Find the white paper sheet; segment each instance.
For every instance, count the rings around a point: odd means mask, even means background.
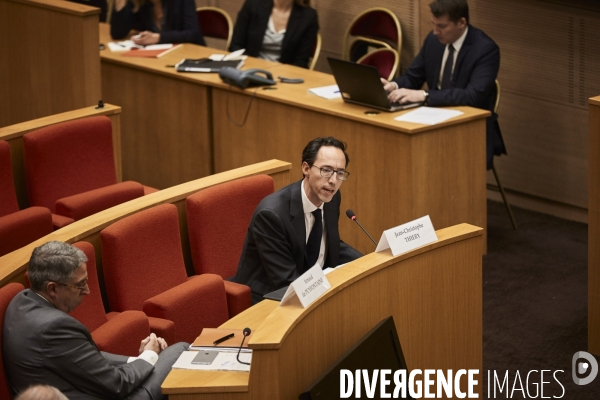
[[[463,112],[456,110],[447,109],[432,107],[420,107],[415,110],[406,113],[395,118],[396,121],[408,122],[429,125],[435,125],[455,117],[463,114]]]
[[[308,89],[308,92],[329,100],[339,98],[341,98],[341,94],[338,86],[336,85],[331,85],[329,86],[320,87],[316,88]]]

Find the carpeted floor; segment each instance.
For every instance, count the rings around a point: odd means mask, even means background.
[[[540,391],[541,370],[552,370],[544,372],[543,397],[569,399],[600,399],[600,375],[590,385],[578,386],[573,382],[571,371],[572,358],[575,352],[587,349],[587,225],[521,209],[513,208],[519,228],[518,232],[513,230],[503,204],[488,200],[488,253],[483,259],[483,388],[484,398],[542,398]],[[491,381],[489,392],[487,378],[489,370],[493,381],[495,371],[501,382],[508,370],[508,385],[501,393],[496,385],[496,396]],[[558,370],[565,371],[555,373],[560,385],[552,375]],[[532,370],[538,370],[530,374],[527,386],[527,374]]]

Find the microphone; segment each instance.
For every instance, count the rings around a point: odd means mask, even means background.
[[[249,363],[241,361],[240,361],[239,357],[241,350],[242,347],[246,337],[250,335],[251,333],[251,329],[247,327],[243,329],[243,338],[242,342],[238,351],[237,357],[236,357],[238,362],[242,364],[249,365],[251,364]]]
[[[358,225],[365,233],[376,246],[377,246],[377,243],[365,229],[358,221],[356,218],[355,213],[350,209],[349,208],[346,212],[347,217],[357,223]]]

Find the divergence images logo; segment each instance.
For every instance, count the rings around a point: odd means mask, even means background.
[[[579,351],[573,355],[572,362],[572,375],[574,383],[578,385],[586,385],[592,382],[596,377],[598,373],[598,364],[595,358],[590,354],[584,351]],[[578,377],[585,375],[589,372],[587,377],[582,378]],[[586,361],[580,360],[585,359]]]

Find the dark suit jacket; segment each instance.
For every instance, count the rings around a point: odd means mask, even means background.
[[[160,32],[154,22],[153,4],[147,0],[137,13],[133,13],[133,4],[130,0],[120,12],[113,11],[111,18],[111,35],[113,39],[124,39],[132,29],[140,31],[150,31],[160,33],[160,39],[159,43],[193,43],[201,45],[206,45],[199,25],[195,8],[196,8],[194,0],[163,0],[164,22]]]
[[[286,64],[291,64],[302,67],[307,68],[312,49],[315,42],[319,28],[317,14],[315,10],[309,7],[303,7],[294,3],[288,22],[282,45],[279,61]],[[246,48],[245,54],[257,57],[262,46],[264,36],[273,7],[273,0],[246,0],[242,8],[238,14],[229,51],[233,51]]]
[[[469,25],[469,29],[457,58],[452,76],[450,89],[442,90],[437,89],[442,62],[443,53],[446,45],[441,44],[432,31],[427,37],[418,55],[402,76],[394,80],[400,88],[420,89],[426,81],[429,89],[428,106],[442,106],[465,105],[493,111],[496,95],[495,80],[498,73],[500,62],[500,54],[498,45],[481,30]],[[497,114],[493,113],[486,121],[487,134],[486,143],[487,168],[491,168],[494,155],[507,154],[497,120]]]
[[[249,286],[253,293],[253,299],[288,285],[309,268],[306,257],[306,229],[301,194],[302,180],[287,186],[263,199],[256,208],[249,226],[237,272],[234,281]],[[339,190],[331,201],[324,204],[324,220],[326,231],[326,253],[324,267],[332,267],[349,262],[360,257],[360,253],[340,240],[338,228],[341,198]]]
[[[5,315],[3,331],[3,358],[8,379],[14,392],[20,392],[34,384],[45,384],[55,386],[70,399],[105,399],[124,398],[138,387],[155,368],[145,360],[137,360],[127,364],[128,357],[101,352],[96,347],[87,328],[66,313],[56,309],[46,301],[28,289],[21,292],[11,301]]]

